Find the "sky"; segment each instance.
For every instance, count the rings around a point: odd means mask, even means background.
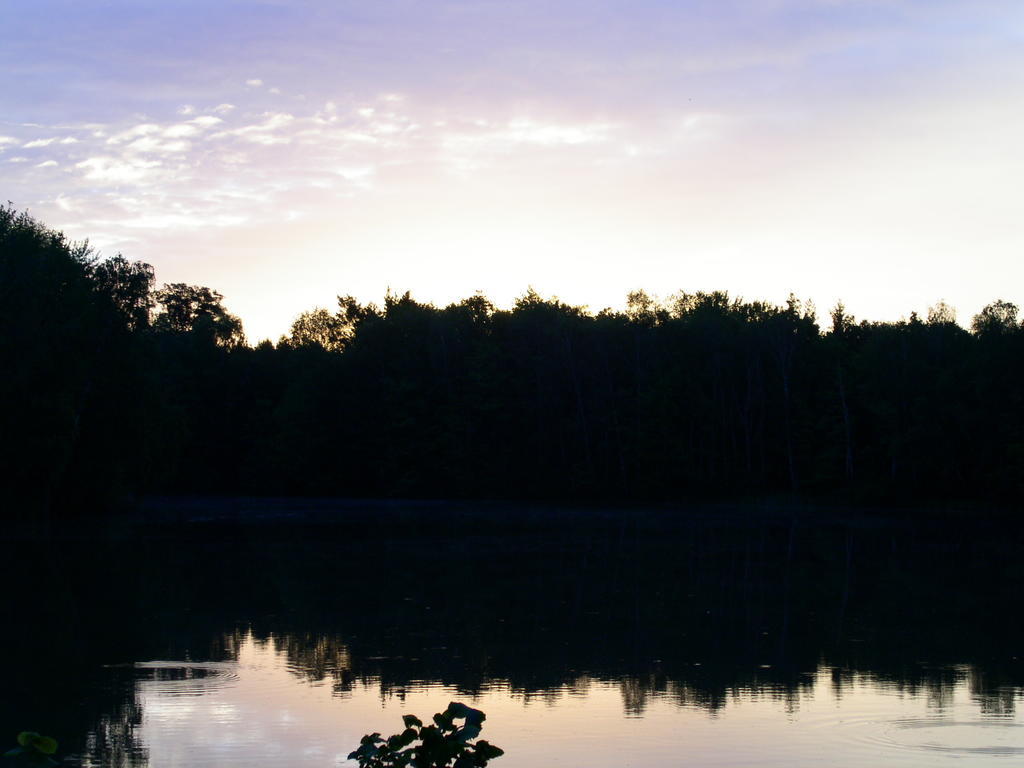
[[[946,300],[963,323],[994,298],[1024,303],[1024,6],[1015,0],[281,0],[6,0],[0,15],[0,197],[76,239],[88,238],[102,256],[119,254],[155,265],[158,281],[208,285],[224,294],[226,307],[242,317],[250,341],[281,336],[299,313],[349,295],[378,303],[388,290],[444,305],[479,291],[506,307],[529,289],[595,310],[623,307],[627,292],[641,288],[663,298],[677,291],[715,290],[782,303],[790,292],[816,303],[821,322],[838,299],[859,319],[894,320]]]

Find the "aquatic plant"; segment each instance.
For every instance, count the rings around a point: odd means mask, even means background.
[[[449,768],[473,768],[486,766],[489,760],[500,757],[504,751],[484,740],[473,742],[481,732],[486,715],[481,711],[453,701],[443,713],[433,715],[433,725],[424,726],[420,719],[412,715],[403,715],[404,731],[384,739],[379,732],[366,735],[361,739],[360,747],[349,754],[347,758],[357,760],[361,768]],[[457,725],[454,720],[463,720],[463,725]]]
[[[57,766],[58,762],[52,758],[58,747],[58,742],[51,737],[43,736],[36,732],[25,731],[18,734],[17,738],[18,746],[6,752],[3,757],[12,758],[16,764],[24,764],[40,766]]]

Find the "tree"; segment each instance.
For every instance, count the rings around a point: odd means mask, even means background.
[[[351,329],[343,318],[332,314],[325,308],[316,308],[299,315],[291,326],[289,334],[281,339],[282,344],[295,348],[317,346],[328,351],[341,351],[351,336]]]
[[[943,300],[939,300],[937,304],[928,308],[927,321],[928,325],[948,325],[956,323],[956,310]]]
[[[972,329],[977,335],[994,334],[1000,334],[1015,330],[1018,326],[1017,321],[1018,307],[1013,303],[1001,300],[997,300],[985,306],[979,314],[975,315],[972,321]]]
[[[151,265],[139,261],[131,262],[119,255],[97,263],[92,267],[92,277],[97,290],[108,296],[122,317],[127,328],[132,331],[148,328],[155,303],[153,292],[154,278],[154,271]]]
[[[176,283],[164,285],[155,295],[156,301],[162,308],[162,312],[157,315],[154,325],[158,330],[175,333],[193,333],[208,337],[219,346],[231,348],[241,346],[245,343],[241,320],[227,312],[222,304],[223,296],[217,292],[205,287]]]

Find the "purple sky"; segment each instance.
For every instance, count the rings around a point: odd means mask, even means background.
[[[254,340],[280,335],[295,315],[346,292],[377,301],[388,287],[441,303],[482,290],[504,305],[529,287],[598,309],[621,304],[628,290],[726,289],[747,297],[782,301],[790,290],[817,302],[821,316],[840,297],[857,316],[890,320],[944,299],[959,308],[961,322],[995,297],[1024,302],[1024,148],[1024,5],[1017,0],[718,0],[714,2],[388,2],[183,2],[70,2],[13,0],[0,21],[0,173],[4,197],[75,238],[87,237],[107,256],[117,252],[155,264],[159,280],[206,284],[223,292]]]

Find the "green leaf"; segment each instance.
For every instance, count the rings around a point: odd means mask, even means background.
[[[429,726],[422,729],[419,735],[422,740],[425,747],[431,747],[442,740],[441,732],[434,726]]]
[[[458,718],[465,718],[471,710],[468,706],[458,702],[451,702],[444,714],[451,719]]]
[[[504,754],[503,750],[491,744],[485,740],[479,740],[474,746],[477,754],[482,754],[487,759],[492,759],[500,756]]]
[[[51,737],[38,737],[34,743],[34,747],[40,752],[46,755],[53,755],[57,750],[58,746],[58,742]]]
[[[22,732],[18,734],[17,741],[20,746],[25,747],[30,747],[37,738],[40,738],[40,734],[36,732]]]
[[[408,728],[399,735],[400,743],[400,747],[405,747],[415,741],[418,736],[418,732],[412,728]]]

